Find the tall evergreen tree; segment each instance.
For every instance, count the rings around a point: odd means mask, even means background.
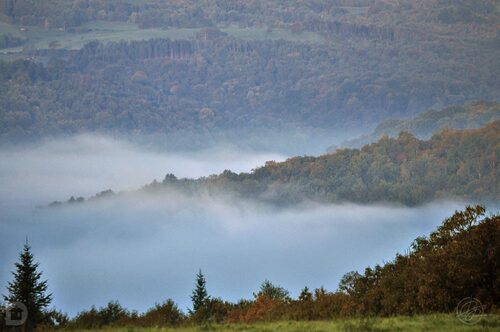
[[[7,289],[9,293],[6,297],[4,294],[4,300],[10,303],[19,302],[24,304],[28,311],[28,316],[24,328],[28,331],[32,330],[44,319],[44,309],[52,302],[52,294],[47,294],[47,280],[40,281],[42,273],[38,271],[39,264],[34,262],[34,258],[27,240],[23,250],[20,254],[20,261],[15,264],[16,271],[12,273],[14,277],[13,281],[8,283]]]
[[[206,290],[206,281],[204,276],[202,273],[201,269],[200,269],[196,277],[196,281],[195,288],[192,293],[191,300],[192,298],[193,307],[193,311],[192,311],[194,314],[207,303],[209,297]]]

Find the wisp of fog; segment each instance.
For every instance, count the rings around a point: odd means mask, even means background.
[[[115,191],[135,189],[155,179],[161,180],[168,173],[172,173],[179,177],[198,177],[219,173],[226,169],[237,172],[248,171],[264,164],[267,160],[284,161],[287,156],[276,153],[261,153],[253,151],[242,151],[230,146],[220,146],[196,152],[164,152],[146,149],[132,144],[107,137],[86,134],[60,140],[52,140],[37,144],[0,150],[0,204],[7,201],[17,205],[23,201],[30,205],[34,203],[42,205],[52,200],[68,199],[71,195],[86,196],[94,195],[104,189],[111,189]]]
[[[137,188],[167,173],[192,177],[204,176],[224,170],[247,171],[269,160],[284,160],[285,156],[232,150],[227,147],[194,153],[179,154],[145,151],[129,144],[102,137],[80,136],[64,142],[53,141],[33,146],[0,151],[0,285],[3,291],[27,235],[54,296],[54,305],[72,315],[92,305],[102,306],[111,300],[118,300],[127,307],[141,311],[171,297],[185,310],[190,304],[190,295],[198,268],[205,273],[209,295],[234,301],[251,297],[263,280],[268,279],[290,290],[295,297],[305,285],[313,288],[322,286],[334,291],[342,275],[347,272],[392,259],[396,252],[404,252],[415,237],[427,234],[455,210],[463,208],[462,202],[441,202],[413,208],[391,206],[329,205],[306,204],[289,208],[277,208],[250,202],[228,200],[218,197],[189,197],[171,192],[154,195],[137,192],[79,204],[53,208],[36,208],[53,200],[76,195],[88,196],[107,188],[118,190]]]

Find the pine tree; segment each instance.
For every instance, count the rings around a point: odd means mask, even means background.
[[[27,307],[28,313],[27,320],[24,327],[28,331],[32,330],[43,320],[44,314],[44,309],[52,302],[52,294],[46,294],[47,288],[47,281],[40,281],[42,273],[37,271],[39,264],[34,262],[33,255],[27,240],[23,250],[20,254],[20,262],[15,264],[16,271],[12,273],[14,277],[13,281],[8,283],[7,287],[9,294],[4,296],[4,300],[10,303],[18,302],[22,303]]]
[[[191,297],[193,305],[193,309],[192,313],[196,314],[196,312],[206,304],[209,298],[206,289],[206,281],[204,276],[202,273],[201,269],[200,269],[196,277],[196,281],[195,288],[192,293]]]

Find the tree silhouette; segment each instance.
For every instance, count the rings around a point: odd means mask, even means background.
[[[193,305],[193,309],[192,313],[196,314],[199,310],[201,308],[205,305],[209,298],[206,289],[206,281],[204,276],[202,273],[201,269],[200,269],[196,277],[196,281],[195,288],[192,293],[191,297]]]
[[[266,297],[270,299],[284,301],[290,301],[291,299],[289,295],[289,291],[284,288],[273,284],[268,280],[266,280],[260,285],[260,290],[258,294],[254,294],[255,297],[262,296]]]
[[[47,294],[47,281],[40,281],[42,273],[37,271],[39,264],[34,262],[30,247],[27,240],[20,255],[20,261],[15,264],[16,271],[12,273],[14,277],[13,281],[8,283],[7,289],[9,293],[6,297],[4,294],[4,300],[11,303],[19,302],[24,304],[28,311],[28,315],[27,320],[24,326],[25,330],[29,331],[34,329],[44,318],[44,309],[52,302],[52,294]]]

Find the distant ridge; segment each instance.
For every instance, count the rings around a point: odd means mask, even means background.
[[[456,129],[468,129],[479,128],[489,123],[500,119],[500,103],[496,102],[481,101],[477,101],[464,105],[456,105],[447,107],[440,110],[430,109],[408,120],[393,118],[389,118],[381,122],[371,134],[365,135],[355,139],[345,141],[340,145],[343,147],[360,147],[366,144],[376,141],[385,135],[393,138],[403,131],[411,133],[417,137],[423,139],[428,139],[435,133],[445,128]],[[333,146],[327,150],[334,152],[337,147]]]

